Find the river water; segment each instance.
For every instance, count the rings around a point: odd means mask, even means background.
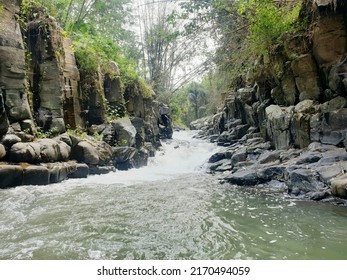
[[[218,149],[212,144],[191,138],[193,132],[180,132],[174,134],[174,140],[162,144],[163,148],[147,167],[135,170],[117,172],[99,176],[65,181],[59,184],[44,186],[27,186],[4,190],[0,190],[0,259],[347,259],[347,208],[320,203],[296,201],[282,195],[259,192],[254,189],[237,187],[226,184],[220,184],[218,178],[214,175],[207,174],[204,162]]]

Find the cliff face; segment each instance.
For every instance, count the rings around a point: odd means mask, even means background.
[[[260,58],[256,63],[254,69],[249,71],[246,77],[242,77],[241,86],[231,91],[226,98],[223,110],[212,118],[199,120],[191,124],[192,128],[203,129],[202,135],[226,148],[210,158],[212,172],[222,172],[226,174],[225,181],[233,184],[245,186],[264,186],[274,192],[286,192],[292,195],[315,200],[326,200],[347,205],[345,200],[340,201],[337,197],[347,198],[347,182],[345,173],[347,172],[347,48],[347,5],[342,1],[333,1],[305,0],[301,14],[302,20],[307,20],[311,23],[308,32],[302,31],[290,34],[284,34],[282,44],[278,45],[273,53]]]
[[[347,13],[347,7],[343,1],[325,1],[311,0],[304,3],[306,13],[311,21],[310,34],[300,32],[283,35],[283,44],[277,47],[276,54],[271,54],[262,58],[244,80],[243,88],[239,88],[229,94],[226,101],[223,119],[226,123],[235,119],[241,119],[242,123],[258,128],[264,138],[270,140],[274,148],[281,149],[293,147],[303,148],[314,142],[342,146],[346,146],[347,116],[346,100],[347,96],[347,31],[346,25]]]
[[[1,90],[0,95],[0,136],[6,134],[10,124],[15,124],[16,130],[32,129],[32,116],[28,101],[28,97],[26,89],[26,77],[25,52],[22,38],[21,29],[18,23],[18,19],[19,5],[18,1],[9,1],[1,0],[0,3],[1,8],[0,23],[0,86]]]
[[[33,7],[26,16],[27,20],[19,25],[19,11],[20,1],[0,1],[0,162],[0,187],[9,187],[24,184],[46,184],[63,180],[68,177],[84,177],[90,174],[99,174],[112,171],[116,168],[125,169],[145,165],[149,156],[153,156],[156,148],[160,145],[158,124],[159,116],[159,105],[153,98],[151,93],[136,80],[125,88],[122,82],[117,64],[111,60],[106,70],[98,70],[93,73],[80,72],[72,48],[71,40],[65,35],[54,19],[47,15],[44,9]],[[77,133],[64,133],[68,128],[77,129]],[[47,136],[54,139],[38,139]]]

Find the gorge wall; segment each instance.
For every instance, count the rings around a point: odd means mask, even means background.
[[[284,34],[282,43],[277,45],[271,53],[259,58],[252,69],[238,81],[238,86],[226,96],[223,110],[212,118],[200,120],[192,124],[192,128],[202,128],[211,140],[226,148],[225,152],[220,153],[210,159],[213,171],[227,172],[228,176],[226,180],[231,183],[245,185],[255,185],[277,180],[285,185],[289,193],[304,195],[317,200],[325,198],[331,194],[347,198],[347,187],[345,173],[347,169],[347,101],[347,6],[345,1],[304,0],[300,20],[309,22],[308,30]]]
[[[158,121],[160,117],[158,104],[150,90],[136,80],[124,86],[117,64],[111,60],[106,70],[98,70],[92,73],[87,73],[79,70],[72,48],[72,42],[58,25],[54,18],[50,17],[43,8],[34,7],[27,13],[25,22],[19,15],[21,1],[13,0],[0,0],[0,155],[0,188],[9,187],[24,184],[46,184],[60,181],[68,177],[84,177],[90,174],[100,174],[119,169],[126,169],[145,165],[149,156],[153,156],[156,148],[160,146]]]

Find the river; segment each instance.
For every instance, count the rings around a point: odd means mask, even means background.
[[[174,134],[174,140],[163,143],[163,147],[151,161],[147,167],[81,179],[68,180],[58,184],[43,186],[26,186],[10,189],[0,190],[0,259],[261,259],[347,259],[347,245],[345,241],[347,230],[347,208],[312,202],[297,201],[282,195],[261,192],[251,188],[242,188],[220,183],[217,176],[206,173],[204,162],[218,149],[212,144],[192,138],[192,132],[179,132]]]

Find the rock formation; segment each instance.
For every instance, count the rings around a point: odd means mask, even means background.
[[[20,1],[14,0],[6,1],[0,0],[0,162],[0,188],[12,187],[24,184],[33,184],[38,185],[58,182],[68,178],[79,178],[94,174],[101,174],[119,169],[126,169],[146,165],[149,156],[154,156],[155,150],[160,146],[158,121],[159,117],[159,105],[148,88],[138,80],[124,86],[117,64],[110,61],[106,71],[99,69],[92,74],[78,70],[78,63],[72,50],[72,42],[58,25],[54,18],[50,17],[43,8],[31,7],[25,16],[26,20],[19,23]]]
[[[276,52],[263,57],[255,70],[244,79],[243,88],[235,88],[226,98],[223,112],[209,119],[200,120],[192,124],[192,127],[205,130],[201,135],[226,147],[222,155],[211,159],[211,170],[231,173],[225,178],[228,182],[240,185],[251,185],[267,183],[273,180],[284,183],[289,193],[308,197],[317,200],[323,199],[332,194],[347,198],[344,172],[347,172],[347,102],[347,30],[346,26],[347,14],[347,7],[343,1],[331,1],[305,0],[301,16],[311,21],[309,32],[300,31],[283,35],[283,44],[276,47]]]

